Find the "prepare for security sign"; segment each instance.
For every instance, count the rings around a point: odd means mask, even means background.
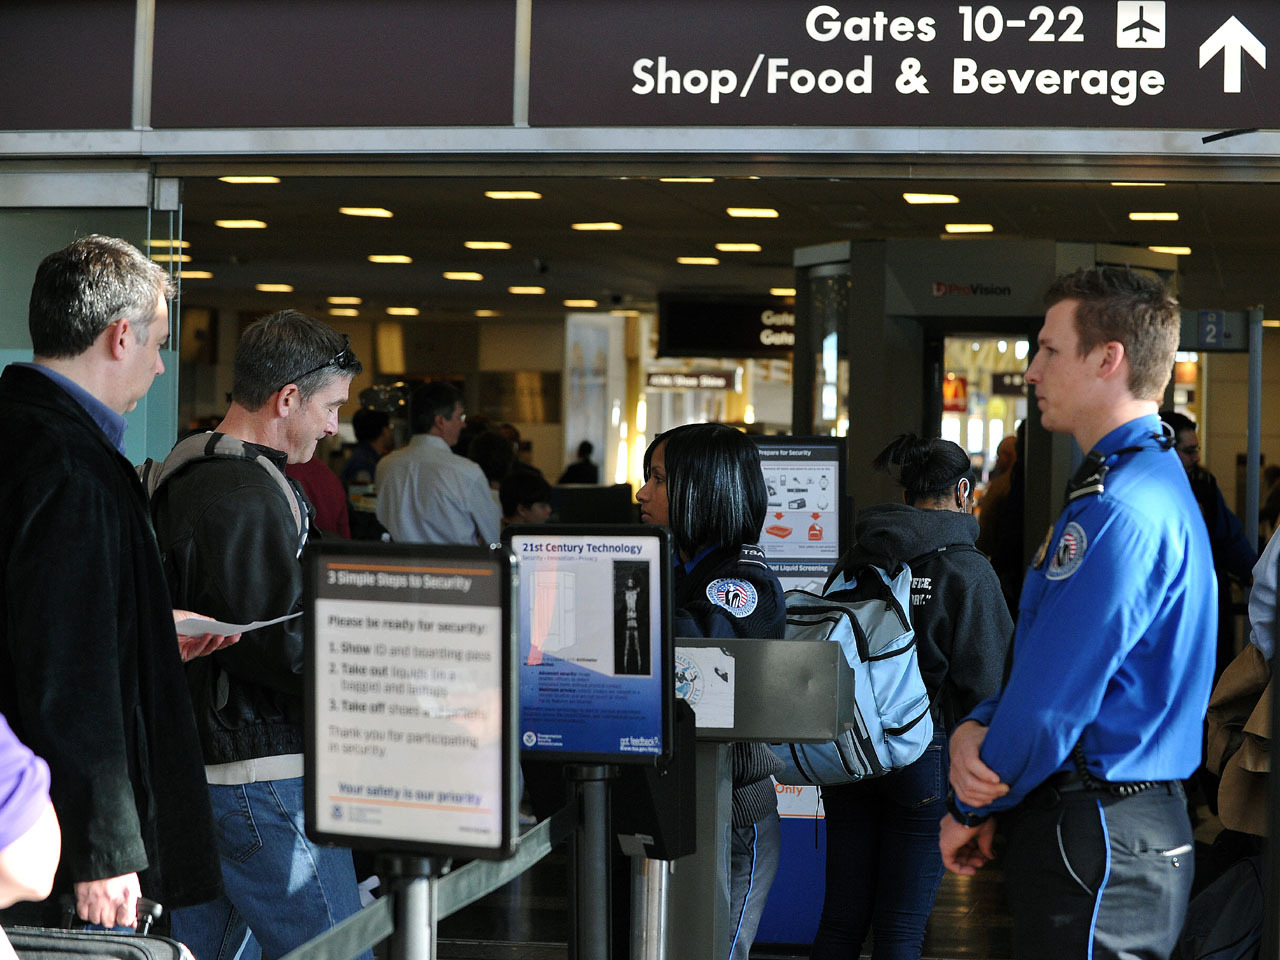
[[[748,4],[667,2],[684,17],[606,18],[599,48],[610,56],[574,54],[574,65],[593,77],[590,98],[577,99],[562,90],[553,97],[535,72],[530,117],[535,123],[604,122],[612,123],[871,124],[1189,126],[1263,125],[1259,105],[1276,102],[1267,67],[1266,41],[1280,28],[1280,5],[1254,0],[1217,4],[1143,0],[1088,0],[1075,4],[951,4],[921,0],[876,10],[860,3],[798,4],[760,0]],[[534,65],[549,63],[553,39],[543,39]]]

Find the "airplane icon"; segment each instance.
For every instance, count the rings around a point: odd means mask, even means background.
[[[1116,15],[1116,44],[1118,48],[1164,49],[1166,42],[1166,3],[1162,0],[1118,0]]]
[[[1137,44],[1142,44],[1146,43],[1145,31],[1150,30],[1158,32],[1160,28],[1149,22],[1144,17],[1144,10],[1143,6],[1138,6],[1138,19],[1128,25],[1121,27],[1121,32],[1123,33],[1135,30],[1139,31],[1134,39]]]

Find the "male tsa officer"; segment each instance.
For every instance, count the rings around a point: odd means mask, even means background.
[[[1179,308],[1159,282],[1121,268],[1095,268],[1059,278],[1046,294],[1047,314],[1026,379],[1033,386],[1045,428],[1073,435],[1087,457],[1068,485],[1065,507],[1033,561],[1024,586],[1010,678],[1000,696],[980,703],[950,739],[952,797],[939,834],[944,864],[956,873],[971,874],[991,858],[997,812],[1009,842],[1004,864],[1017,958],[1167,957],[1182,926],[1193,873],[1193,839],[1180,780],[1191,775],[1200,761],[1202,727],[1214,666],[1216,586],[1209,542],[1183,468],[1156,414],[1171,371],[1179,330]]]

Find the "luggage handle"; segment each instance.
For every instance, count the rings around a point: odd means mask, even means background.
[[[136,930],[139,935],[146,936],[154,923],[163,913],[163,906],[158,902],[145,897],[140,897],[137,902],[136,909],[138,920]],[[62,911],[62,929],[77,929],[77,923],[81,927],[85,926],[84,922],[78,919],[74,896],[70,894],[63,894],[60,899]]]

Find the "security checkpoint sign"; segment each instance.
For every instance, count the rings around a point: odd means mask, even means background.
[[[1280,87],[1267,50],[1280,42],[1280,5],[1270,0],[1230,0],[1224,3],[1175,3],[1170,0],[1093,0],[1045,4],[1009,0],[996,4],[901,0],[879,3],[797,3],[792,0],[652,0],[643,4],[611,4],[605,17],[587,0],[541,0],[533,6],[530,94],[530,124],[569,126],[668,125],[1002,126],[1226,129],[1278,126]],[[591,43],[581,43],[582,23],[593,24]]]
[[[504,551],[473,548],[327,541],[307,553],[307,828],[317,840],[373,849],[491,857],[509,856],[514,832],[514,696],[510,618],[511,568]]]

